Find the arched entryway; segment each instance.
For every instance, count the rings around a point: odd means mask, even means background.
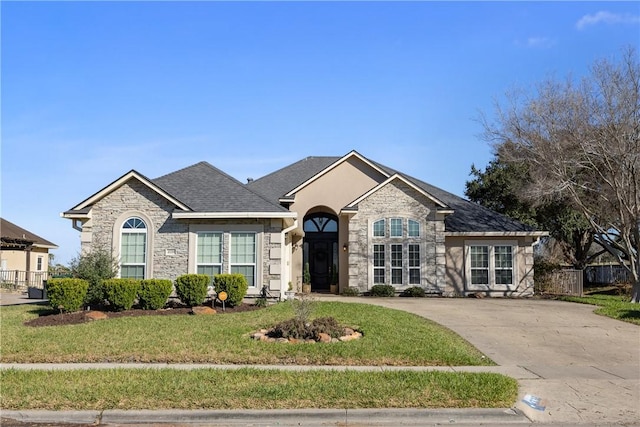
[[[329,292],[333,274],[337,277],[338,259],[338,219],[335,215],[323,212],[317,212],[305,216],[303,228],[305,233],[304,244],[303,265],[309,262],[309,268],[311,276],[311,289],[315,292]]]

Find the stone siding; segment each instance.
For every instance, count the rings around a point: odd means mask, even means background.
[[[91,219],[83,224],[82,252],[99,246],[111,248],[116,257],[119,253],[119,235],[123,220],[132,216],[139,216],[148,222],[148,254],[152,255],[147,264],[149,271],[146,277],[175,280],[178,276],[188,273],[189,265],[189,230],[192,225],[216,225],[223,226],[244,225],[259,226],[262,230],[260,239],[263,244],[259,248],[262,261],[261,276],[257,278],[256,289],[250,289],[250,293],[257,293],[263,284],[278,286],[280,279],[280,268],[271,268],[269,264],[280,265],[279,255],[281,249],[280,234],[282,227],[282,220],[263,219],[217,220],[174,219],[170,216],[176,207],[164,198],[136,179],[132,179],[97,202],[91,209]],[[224,250],[224,262],[228,261],[229,235],[225,233]]]
[[[148,225],[148,240],[151,244],[147,251],[153,256],[148,264],[151,268],[148,278],[164,278],[173,280],[181,274],[186,273],[188,262],[188,224],[172,219],[171,214],[175,207],[164,198],[136,179],[132,179],[100,200],[91,209],[91,246],[112,247],[115,256],[119,256],[119,248],[116,241],[122,225],[122,218],[142,214],[151,221]]]
[[[437,218],[435,202],[401,181],[397,180],[380,189],[358,204],[358,211],[349,221],[349,287],[356,287],[361,291],[367,291],[373,283],[373,244],[385,244],[386,252],[385,273],[386,283],[391,285],[391,275],[388,250],[389,244],[403,244],[403,278],[408,278],[407,244],[415,243],[420,245],[421,287],[430,292],[440,292],[444,289],[445,281],[444,221]],[[390,218],[401,218],[403,222],[403,238],[389,238],[389,222]],[[385,218],[387,231],[385,238],[373,237],[372,232],[373,222]],[[408,237],[407,222],[410,218],[420,224],[420,238]],[[403,285],[395,285],[397,292],[412,286],[405,279]]]

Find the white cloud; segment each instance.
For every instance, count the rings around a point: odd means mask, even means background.
[[[616,24],[636,24],[640,23],[640,16],[628,14],[617,14],[607,11],[600,11],[591,15],[585,15],[578,20],[576,24],[577,29],[581,30],[591,25],[596,25],[602,23],[611,25]]]
[[[527,47],[536,48],[547,48],[551,47],[555,45],[555,41],[552,39],[545,37],[529,37],[526,42]]]
[[[521,48],[541,49],[545,49],[550,48],[556,45],[556,40],[551,38],[538,36],[532,36],[523,40],[521,39],[514,40],[514,45]]]

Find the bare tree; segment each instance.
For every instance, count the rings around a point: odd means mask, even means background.
[[[629,47],[615,64],[607,59],[596,61],[590,69],[589,74],[577,82],[571,78],[561,81],[550,78],[538,85],[532,94],[510,92],[504,105],[496,104],[496,120],[482,119],[486,139],[492,143],[501,157],[507,161],[528,163],[532,180],[526,191],[534,202],[543,203],[552,200],[569,200],[585,217],[593,229],[596,241],[629,270],[633,279],[632,302],[640,302],[640,260],[638,248],[640,237],[640,66],[636,51]]]

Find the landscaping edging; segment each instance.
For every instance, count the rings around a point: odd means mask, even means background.
[[[344,328],[343,335],[337,338],[332,338],[329,334],[323,333],[318,334],[318,340],[310,339],[284,338],[285,337],[275,338],[269,335],[273,332],[273,328],[271,329],[261,329],[250,334],[250,337],[255,340],[266,342],[293,343],[291,344],[300,343],[307,343],[311,344],[320,343],[332,343],[352,341],[362,338],[363,334],[359,331],[349,328]]]

